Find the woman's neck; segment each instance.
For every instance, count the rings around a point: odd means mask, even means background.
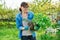
[[[22,11],[22,16],[25,17],[27,16],[27,13],[23,12]]]

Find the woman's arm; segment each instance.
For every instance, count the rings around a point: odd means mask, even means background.
[[[33,12],[29,12],[29,20],[31,21],[34,17],[34,13]]]
[[[16,25],[19,30],[28,30],[29,27],[27,26],[23,27],[22,23],[21,22],[17,17],[16,19]]]
[[[21,23],[21,20],[20,21],[18,15],[16,16],[16,26],[19,30],[24,30],[24,27],[22,27],[22,23]],[[21,18],[20,19],[21,19]]]

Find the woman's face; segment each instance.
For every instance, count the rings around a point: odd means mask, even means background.
[[[22,6],[21,8],[22,12],[27,13],[28,11],[28,7],[24,7]]]

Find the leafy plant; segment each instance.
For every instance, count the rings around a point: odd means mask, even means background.
[[[42,13],[36,13],[34,16],[33,22],[35,22],[40,25],[40,27],[44,29],[50,26],[51,26],[51,22],[48,16]]]

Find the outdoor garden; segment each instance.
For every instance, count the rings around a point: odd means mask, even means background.
[[[32,21],[35,22],[40,25],[40,27],[38,31],[36,31],[36,35],[37,33],[36,38],[38,40],[60,40],[60,2],[56,3],[55,5],[51,3],[51,0],[50,1],[46,0],[46,1],[43,0],[42,2],[37,0],[33,1],[35,2],[29,3],[30,8],[29,6],[29,10],[33,11],[34,13],[34,17]],[[18,30],[16,26],[16,21],[15,23],[16,14],[20,11],[17,9],[13,9],[5,7],[4,4],[0,4],[0,40],[19,40],[18,35]]]

